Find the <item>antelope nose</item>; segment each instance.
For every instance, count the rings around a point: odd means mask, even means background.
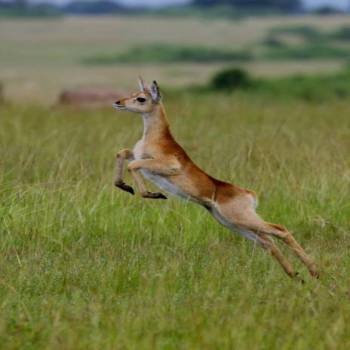
[[[119,100],[114,103],[118,105],[122,102],[120,100]]]

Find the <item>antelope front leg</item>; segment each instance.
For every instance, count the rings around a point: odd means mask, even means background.
[[[121,189],[134,195],[134,191],[132,187],[126,184],[123,180],[123,176],[124,164],[125,160],[133,160],[134,158],[133,154],[130,150],[126,149],[123,149],[117,153],[116,160],[116,171],[115,180],[114,182],[115,186]]]
[[[141,174],[140,176],[139,170],[146,170],[158,175],[162,176],[166,176],[175,175],[177,171],[175,166],[169,162],[156,160],[152,159],[144,159],[138,160],[133,161],[128,165],[128,169],[133,177],[138,188],[143,198],[165,199],[168,198],[159,192],[154,193],[147,191],[145,186]]]

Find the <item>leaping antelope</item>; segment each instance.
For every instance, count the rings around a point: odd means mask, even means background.
[[[138,190],[143,198],[166,199],[165,195],[159,192],[154,193],[147,190],[143,177],[149,180],[165,191],[194,202],[206,208],[219,223],[247,238],[255,242],[271,254],[280,264],[286,273],[291,277],[296,277],[297,275],[292,266],[272,240],[271,236],[282,240],[306,266],[313,277],[319,276],[316,266],[290,232],[283,226],[266,222],[256,213],[257,200],[255,192],[213,178],[197,166],[190,158],[184,150],[175,140],[171,133],[163,104],[162,105],[160,90],[155,80],[148,89],[140,77],[139,82],[140,91],[133,94],[129,97],[117,101],[112,106],[118,110],[142,114],[144,129],[143,136],[136,144],[133,150],[123,149],[116,155],[116,171],[115,186],[134,195],[134,189],[123,181],[124,161],[129,161],[127,168],[132,176]]]

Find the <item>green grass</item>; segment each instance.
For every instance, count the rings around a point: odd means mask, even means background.
[[[114,155],[119,149],[132,146],[141,133],[140,117],[108,110],[83,111],[44,108],[39,106],[2,106],[0,124],[0,230],[1,234],[0,257],[0,349],[297,349],[349,349],[350,299],[348,277],[350,267],[349,248],[349,103],[331,99],[315,104],[292,99],[283,101],[252,94],[186,94],[164,97],[174,133],[194,160],[214,176],[254,189],[260,194],[260,213],[268,220],[286,225],[314,258],[322,271],[321,281],[311,280],[299,262],[289,254],[290,259],[306,280],[305,286],[290,280],[270,257],[251,243],[234,235],[219,225],[201,208],[174,198],[164,202],[145,200],[113,189]]]
[[[312,75],[308,76],[298,75],[284,78],[272,79],[268,79],[257,81],[255,88],[261,92],[271,95],[290,98],[291,97],[303,99],[309,101],[326,101],[331,98],[338,98],[342,100],[350,96],[350,70],[345,70],[336,74]]]

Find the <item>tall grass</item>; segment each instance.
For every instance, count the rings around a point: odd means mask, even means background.
[[[266,219],[287,225],[315,259],[322,272],[321,281],[313,281],[293,256],[288,255],[307,282],[304,286],[287,278],[271,258],[252,244],[232,234],[212,220],[205,211],[195,205],[171,198],[165,202],[146,200],[113,189],[114,154],[122,147],[132,147],[142,131],[140,117],[109,110],[81,111],[65,109],[49,109],[37,106],[1,106],[0,133],[1,170],[0,175],[0,301],[0,343],[2,349],[160,349],[195,348],[224,349],[345,349],[350,347],[349,333],[350,311],[348,276],[350,266],[349,249],[349,106],[346,101],[328,100],[314,105],[295,100],[282,101],[253,94],[219,95],[184,94],[164,98],[174,133],[195,161],[214,176],[254,189],[260,194],[260,212]]]

